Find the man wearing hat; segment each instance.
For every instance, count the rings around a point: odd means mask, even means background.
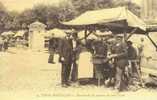
[[[72,36],[72,46],[73,50],[72,53],[72,67],[71,76],[71,80],[72,82],[76,82],[78,78],[78,62],[80,51],[81,51],[80,46],[80,40],[78,39],[78,35],[76,31],[73,31]]]
[[[131,41],[127,41],[128,50],[127,48],[128,54],[128,58],[129,64],[128,68],[130,69],[129,74],[130,74],[129,77],[130,75],[129,80],[130,85],[136,86],[137,87],[139,82],[143,82],[141,80],[141,76],[139,67],[137,57],[138,59],[136,48],[135,50],[135,46],[134,48]],[[141,84],[142,86],[142,83]]]
[[[55,64],[54,59],[54,55],[57,43],[56,44],[56,39],[54,38],[54,34],[52,34],[51,38],[49,40],[49,49],[48,47],[49,52],[50,56],[49,54],[48,63],[50,63]]]
[[[140,41],[140,43],[137,48],[138,48],[138,55],[139,63],[140,73],[141,71],[141,66],[144,55],[144,38],[141,38]]]
[[[0,34],[0,50],[1,52],[3,48],[3,44],[4,42],[2,36]]]
[[[69,80],[70,82],[69,78],[70,80],[70,76],[72,61],[72,56],[73,50],[72,43],[71,34],[69,33],[68,32],[65,38],[61,40],[59,47],[59,61],[62,65],[61,74],[61,83],[63,87],[65,87],[70,86]]]

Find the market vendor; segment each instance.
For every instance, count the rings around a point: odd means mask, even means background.
[[[93,57],[94,71],[94,79],[95,77],[98,81],[98,86],[100,86],[101,82],[104,81],[104,77],[105,79],[104,74],[104,70],[105,64],[104,59],[106,59],[107,55],[107,46],[103,41],[103,37],[99,36],[98,40],[94,43],[94,53]]]

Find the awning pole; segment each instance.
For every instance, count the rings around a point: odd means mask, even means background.
[[[127,37],[126,27],[124,30],[123,37],[124,35],[123,40],[125,43],[127,40],[126,41]]]
[[[88,29],[86,25],[85,27],[85,41],[87,44],[87,33]]]
[[[134,28],[130,33],[129,36],[127,36],[126,40],[128,40],[133,34],[137,29],[138,28]]]
[[[124,41],[127,41],[127,32],[125,30],[124,35]]]
[[[125,25],[124,28],[123,32],[124,30],[124,42],[128,41],[127,40],[127,33],[128,25],[126,21],[126,19],[124,25]]]
[[[157,45],[156,44],[149,35],[149,33],[145,36],[147,36],[154,46],[155,46],[157,52]]]

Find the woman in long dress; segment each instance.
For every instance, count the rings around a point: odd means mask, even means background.
[[[93,67],[92,58],[92,54],[84,47],[83,46],[82,51],[79,56],[78,65],[78,76],[79,80],[81,78],[93,78]]]

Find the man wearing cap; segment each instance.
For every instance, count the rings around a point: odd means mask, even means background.
[[[117,90],[121,91],[123,90],[126,89],[127,85],[126,87],[124,75],[126,66],[128,65],[127,54],[127,46],[125,42],[123,41],[123,37],[121,36],[117,36],[115,37],[116,39],[116,43],[112,49],[112,53],[114,58],[114,63],[116,68],[114,69],[116,69],[115,82],[115,89],[119,89]]]

